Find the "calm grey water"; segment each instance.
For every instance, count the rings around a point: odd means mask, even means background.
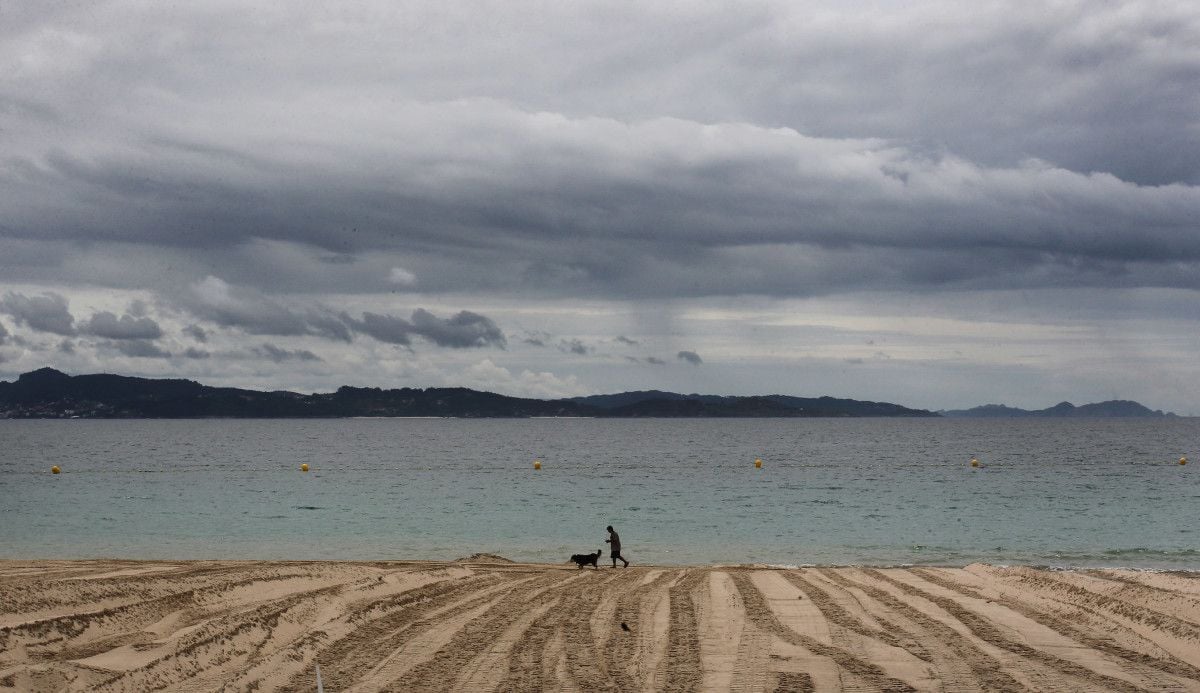
[[[672,564],[755,562],[782,564],[964,564],[974,561],[1072,566],[1123,566],[1200,569],[1200,457],[1187,467],[1176,464],[1180,455],[1194,456],[1200,437],[1200,420],[911,420],[905,419],[799,420],[380,419],[374,420],[0,421],[0,557],[261,558],[326,559],[446,559],[486,550],[516,559],[559,562],[571,553],[603,547],[605,524],[616,525],[631,561]],[[532,470],[533,458],[545,460],[542,471]],[[972,455],[987,466],[970,469]]]

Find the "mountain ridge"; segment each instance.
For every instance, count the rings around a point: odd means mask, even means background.
[[[1039,410],[1029,410],[997,404],[988,404],[964,410],[940,410],[938,414],[950,418],[1172,418],[1177,417],[1174,413],[1152,410],[1137,402],[1129,400],[1110,400],[1102,402],[1094,403],[1077,406],[1067,401]]]
[[[894,404],[827,397],[805,398],[782,395],[755,396],[689,395],[659,391],[646,391],[550,400],[514,397],[464,388],[384,388],[343,386],[331,393],[304,394],[281,390],[264,391],[208,386],[186,379],[154,379],[108,374],[68,375],[49,367],[19,375],[15,382],[0,381],[0,418],[299,418],[373,416],[388,417],[438,416],[453,417],[615,417],[719,418],[724,417],[783,418],[890,416],[937,417],[935,413]]]
[[[802,397],[778,394],[749,396],[685,394],[656,390],[647,390],[556,399],[521,398],[458,387],[434,388],[393,388],[342,386],[333,392],[304,394],[283,390],[265,391],[209,386],[191,380],[175,378],[156,379],[110,374],[70,375],[48,367],[19,375],[15,382],[0,381],[0,418],[300,418],[373,416],[386,417],[501,417],[721,418],[726,417],[777,418],[879,417],[1020,418],[1041,417],[1050,418],[1175,417],[1129,400],[1115,400],[1076,406],[1067,401],[1038,411],[993,404],[962,410],[928,411],[890,403],[830,397]]]

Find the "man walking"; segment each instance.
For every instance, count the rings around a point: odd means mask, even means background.
[[[621,556],[621,545],[619,536],[612,526],[607,526],[606,529],[610,534],[610,538],[605,540],[606,543],[610,543],[610,553],[612,560],[614,569],[619,558],[624,563],[624,567],[628,567],[629,562]]]

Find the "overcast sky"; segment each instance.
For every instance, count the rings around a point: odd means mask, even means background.
[[[459,386],[546,397],[652,388],[722,394],[829,394],[937,409],[996,402],[1029,407],[1125,398],[1188,415],[1200,408],[1200,6],[1194,2],[708,2],[250,3],[83,2],[0,2],[0,380],[47,365],[69,372],[189,377],[209,384],[320,392],[344,385]]]

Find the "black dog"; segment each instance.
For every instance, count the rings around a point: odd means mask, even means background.
[[[590,563],[594,568],[598,570],[597,561],[603,551],[599,550],[593,554],[575,554],[571,556],[570,560],[576,563],[579,569]]]

